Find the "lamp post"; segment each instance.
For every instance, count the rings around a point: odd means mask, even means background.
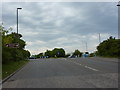
[[[17,42],[15,43],[9,43],[5,45],[6,47],[15,48],[19,48],[19,43]],[[17,8],[17,39],[18,37],[18,10],[23,8]]]
[[[120,31],[119,33],[120,27],[120,20],[119,22],[120,19],[120,15],[119,17],[120,13],[120,10],[119,5],[120,7],[120,2],[119,0],[117,7],[118,5],[118,39],[120,39]]]
[[[119,1],[117,6],[120,6],[120,1]]]
[[[18,34],[18,10],[23,8],[17,8],[17,36]]]

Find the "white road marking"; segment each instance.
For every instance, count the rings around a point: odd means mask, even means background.
[[[98,70],[88,66],[86,66],[84,67],[90,69],[94,71],[98,71]]]
[[[72,62],[78,65],[83,66],[86,68],[87,68],[94,71],[99,71],[96,69],[91,67],[78,63],[77,63],[73,61],[70,61],[68,62]],[[67,61],[68,61],[68,60],[67,59]]]

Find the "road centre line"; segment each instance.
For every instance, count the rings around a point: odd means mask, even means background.
[[[86,66],[85,67],[90,69],[94,71],[98,71],[99,70]]]
[[[88,66],[80,64],[81,63],[77,63],[73,61],[68,61],[70,62],[72,62],[78,65],[83,66],[86,68],[87,68],[94,71],[98,71],[98,70]],[[65,60],[67,61],[69,60]]]

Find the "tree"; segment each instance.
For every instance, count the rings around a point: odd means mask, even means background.
[[[52,57],[65,57],[65,50],[62,48],[54,48],[52,51],[48,50],[46,50],[45,55],[45,56]]]
[[[44,53],[40,53],[38,54],[33,56],[33,57],[38,58],[45,56],[42,54]]]
[[[50,57],[54,57],[54,55],[52,51],[48,50],[46,50],[45,55],[46,57],[47,55],[50,59]]]
[[[62,48],[54,48],[52,51],[53,55],[57,57],[65,57],[65,50]]]
[[[18,33],[13,32],[9,34],[8,35],[9,30],[10,30],[12,29],[5,30],[4,27],[0,26],[0,30],[2,34],[2,61],[3,65],[5,63],[7,63],[11,61],[16,61],[23,60],[29,57],[30,56],[30,52],[28,50],[24,50],[26,44],[24,40],[21,39],[22,35],[20,34],[16,34]],[[17,48],[6,47],[6,44],[15,44],[13,43],[18,43],[19,45],[19,47]]]
[[[95,53],[89,53],[91,54],[88,56],[93,57],[95,56]]]
[[[73,56],[81,57],[82,55],[82,54],[78,49],[73,52]]]
[[[120,39],[116,39],[111,36],[110,35],[109,39],[105,40],[101,43],[100,43],[98,47],[97,45],[98,54],[101,56],[107,56],[118,57],[119,56],[120,58],[120,53],[119,55],[120,51]]]
[[[0,31],[2,35],[3,36],[4,36],[11,30],[13,29],[11,28],[10,28],[7,30],[5,30],[3,26],[0,25]]]

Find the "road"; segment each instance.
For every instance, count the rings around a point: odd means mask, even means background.
[[[27,64],[18,72],[10,78],[4,83],[3,84],[3,88],[118,88],[118,64],[116,61],[118,60],[110,59],[109,60],[102,58],[61,58],[55,59],[49,58],[51,59],[43,59],[29,60],[31,61]]]

